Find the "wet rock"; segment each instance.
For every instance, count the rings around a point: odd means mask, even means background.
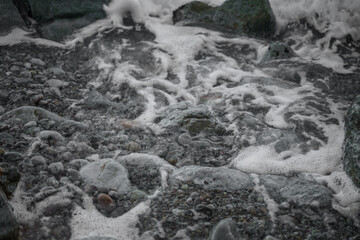
[[[140,144],[139,144],[136,142],[132,141],[128,143],[126,147],[127,147],[128,151],[133,152],[137,152],[141,150],[141,148]]]
[[[70,83],[66,82],[56,79],[51,79],[47,81],[47,85],[50,87],[52,87],[59,88],[68,86],[69,84]]]
[[[201,132],[214,133],[220,135],[225,134],[225,129],[222,125],[216,118],[214,114],[204,105],[192,106],[190,103],[182,102],[178,104],[169,108],[164,112],[163,117],[159,124],[165,127],[170,129],[175,128],[175,129],[180,127],[184,128],[188,131],[190,135],[196,135]]]
[[[120,164],[116,162],[111,159],[101,159],[87,165],[80,170],[80,173],[84,182],[89,185],[94,185],[99,188],[104,187],[116,190],[121,193],[127,193],[130,189],[130,182],[128,178],[128,174],[125,168]]]
[[[293,50],[292,51],[291,47],[284,43],[278,42],[274,42],[270,44],[270,45],[262,60],[264,62],[270,61],[283,59],[287,59],[292,58],[297,56]]]
[[[72,182],[80,181],[81,179],[81,173],[80,175],[79,171],[73,169],[69,169],[67,170],[69,178]]]
[[[352,104],[347,113],[345,123],[345,138],[344,147],[343,164],[345,172],[349,175],[353,182],[356,186],[360,187],[360,95],[355,98]]]
[[[54,162],[56,163],[51,163],[48,167],[49,171],[54,174],[59,174],[63,172],[64,170],[64,166],[62,162]]]
[[[46,163],[46,162],[45,158],[39,155],[40,156],[35,156],[30,159],[31,164],[35,166],[41,165],[45,165]]]
[[[267,0],[257,0],[253,1],[247,0],[230,0],[217,7],[213,7],[201,2],[194,2],[187,4],[174,12],[173,17],[174,22],[184,22],[189,25],[195,25],[229,32],[239,34],[239,33],[262,37],[271,37],[275,32],[276,21],[269,3]]]
[[[14,193],[21,176],[17,168],[8,164],[4,162],[0,162],[0,189],[2,189],[7,196],[11,196]]]
[[[56,123],[58,124],[62,124],[63,127],[66,127],[67,125],[80,127],[81,128],[86,128],[87,126],[86,124],[66,119],[57,115],[57,114],[51,112],[39,107],[25,106],[23,106],[10,111],[0,116],[0,120],[4,121],[5,120],[9,119],[16,118],[20,119],[24,124],[30,121],[36,121],[47,118],[47,119],[52,120]]]
[[[231,218],[227,218],[229,219],[224,219],[219,222],[212,230],[210,235],[208,239],[211,240],[239,240],[244,238],[241,238],[237,225]]]
[[[67,145],[67,148],[71,150],[72,152],[83,153],[91,153],[95,151],[94,149],[85,143],[83,142],[70,141]]]
[[[103,10],[103,4],[107,4],[111,1],[107,0],[83,1],[74,4],[74,1],[67,0],[59,2],[55,0],[51,1],[45,0],[27,0],[28,4],[27,11],[29,12],[28,17],[35,19],[40,26],[38,29],[43,36],[52,40],[59,41],[63,40],[75,30],[84,27],[97,20],[105,17],[105,14]]]
[[[170,176],[169,180],[170,184],[179,184],[190,181],[194,181],[194,183],[202,186],[206,189],[215,189],[219,190],[236,191],[247,188],[252,187],[253,183],[249,175],[240,171],[232,169],[222,168],[194,166],[185,166],[175,171]]]
[[[129,173],[129,177],[132,184],[136,186],[139,189],[148,193],[150,193],[157,188],[161,186],[161,174],[160,170],[163,170],[167,172],[172,172],[176,168],[167,162],[163,159],[157,156],[148,154],[133,153],[128,155],[118,157],[116,160],[117,161],[124,166],[125,166]]]
[[[1,188],[0,189],[0,239],[3,240],[18,240],[19,238],[19,225],[13,213],[12,208],[8,202],[6,197]]]
[[[45,62],[40,59],[36,58],[32,58],[31,60],[30,58],[30,63],[34,65],[41,66],[45,66],[46,65]]]
[[[12,0],[2,0],[0,3],[0,35],[4,35],[8,33],[15,27],[25,27],[25,23],[15,5],[14,5]]]
[[[264,185],[268,191],[272,198],[278,202],[284,202],[282,201],[292,202],[297,205],[302,206],[308,205],[313,206],[321,206],[319,207],[331,206],[332,194],[331,190],[319,184],[314,181],[307,180],[303,178],[299,177],[292,177],[288,178],[283,176],[269,175],[260,176],[261,181]]]
[[[94,237],[89,237],[78,239],[75,240],[117,240],[116,238],[108,237],[96,236],[92,236]]]
[[[114,201],[109,195],[102,193],[98,195],[97,200],[99,204],[105,207],[110,206],[108,205],[114,204]]]

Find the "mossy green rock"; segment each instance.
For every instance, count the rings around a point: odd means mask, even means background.
[[[196,25],[213,29],[226,31],[237,34],[245,34],[258,37],[270,37],[275,33],[276,27],[276,21],[268,0],[228,0],[220,6],[216,7],[209,6],[200,2],[193,2],[185,5],[174,12],[173,18],[174,22],[182,22],[191,25]]]
[[[345,139],[343,161],[344,169],[346,173],[347,173],[356,186],[360,187],[360,95],[355,98],[355,99],[348,111],[345,122]]]

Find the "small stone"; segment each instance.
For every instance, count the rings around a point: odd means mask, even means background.
[[[127,149],[132,152],[137,152],[141,150],[141,146],[136,142],[132,141],[127,144]]]
[[[57,75],[65,74],[64,70],[58,67],[52,67],[54,68],[50,68],[49,71],[54,74]]]
[[[81,180],[81,174],[76,170],[72,169],[68,169],[67,171],[69,176],[69,179],[73,182]]]
[[[185,184],[181,186],[181,189],[185,191],[189,189],[189,186],[186,184]]]
[[[114,202],[112,198],[109,195],[102,193],[100,194],[99,195],[97,199],[98,203],[103,206],[106,207],[112,204],[114,204]]]
[[[220,221],[212,230],[210,235],[209,240],[238,240],[242,239],[239,232],[236,224],[231,218],[227,218]]]
[[[10,69],[10,71],[14,72],[15,71],[19,71],[20,69],[21,68],[15,65],[13,65]]]
[[[36,58],[32,58],[31,60],[30,58],[30,63],[34,65],[43,66],[45,66],[45,63],[40,59]]]
[[[45,158],[39,155],[37,156],[35,156],[30,159],[32,160],[30,160],[32,165],[36,166],[41,165],[45,165],[46,163],[46,162]]]
[[[7,161],[19,161],[23,159],[23,155],[21,153],[15,152],[6,152],[4,155],[4,159]]]
[[[38,124],[34,121],[31,121],[27,123],[24,125],[24,128],[36,127],[37,125]]]
[[[65,87],[69,85],[69,83],[56,79],[51,79],[47,81],[47,85],[50,87],[54,87],[58,88]]]
[[[28,69],[32,68],[31,67],[31,63],[27,62],[23,64],[25,65],[24,66]]]
[[[141,201],[145,199],[146,199],[147,195],[146,193],[140,190],[135,190],[131,192],[131,198],[136,201]]]
[[[183,146],[187,146],[191,144],[192,140],[191,136],[189,134],[185,133],[181,134],[178,138],[178,143]]]
[[[21,77],[27,78],[31,78],[32,76],[31,72],[26,70],[27,71],[22,71],[20,74]]]
[[[58,174],[64,171],[64,166],[62,162],[54,162],[56,163],[51,163],[48,167],[49,171],[54,174]]]

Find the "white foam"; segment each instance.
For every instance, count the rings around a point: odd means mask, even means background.
[[[297,22],[302,19],[306,19],[311,24],[319,31],[326,34],[328,39],[332,37],[341,38],[350,33],[355,40],[360,40],[360,1],[356,0],[347,0],[345,1],[337,0],[269,0],[270,3],[277,20],[278,28],[283,28],[292,22]]]
[[[91,197],[85,195],[84,200],[84,208],[78,207],[74,210],[73,215],[71,222],[72,231],[72,235],[71,240],[79,239],[87,237],[96,236],[111,237],[116,238],[119,240],[127,240],[131,239],[134,240],[139,239],[138,232],[136,225],[138,221],[138,215],[145,213],[149,209],[148,202],[143,202],[139,204],[135,207],[123,215],[119,217],[115,218],[108,218],[102,215],[95,207],[92,203]]]
[[[65,48],[65,44],[58,43],[53,41],[40,38],[34,38],[26,36],[33,33],[32,32],[28,32],[23,30],[19,28],[14,28],[9,34],[4,36],[0,36],[0,46],[9,45],[13,45],[21,43],[33,43],[35,44],[48,46],[61,48]]]

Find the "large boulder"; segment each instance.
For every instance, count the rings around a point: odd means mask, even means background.
[[[356,97],[348,111],[345,122],[345,140],[344,147],[343,164],[345,172],[347,173],[356,186],[360,187],[360,95]]]
[[[122,165],[111,159],[101,159],[87,165],[83,167],[80,171],[80,173],[84,182],[89,185],[94,185],[99,188],[105,188],[114,189],[121,193],[128,193],[131,189],[130,182],[128,177],[128,173]]]
[[[18,10],[11,0],[1,0],[0,3],[0,35],[3,35],[8,33],[15,27],[25,27],[25,23],[20,14]]]
[[[14,0],[15,3],[19,11],[28,23],[32,19],[36,20],[37,24],[36,28],[43,37],[57,41],[62,41],[76,30],[86,26],[95,21],[104,18],[106,15],[103,9],[103,4],[108,4],[111,0],[64,0],[60,1],[56,0]]]
[[[270,37],[275,33],[276,27],[276,21],[268,0],[228,0],[220,6],[216,7],[213,7],[201,2],[193,2],[185,5],[174,12],[173,18],[174,22],[185,22],[189,25],[195,25],[218,30],[222,30],[237,34],[246,34],[251,36],[264,37]]]

